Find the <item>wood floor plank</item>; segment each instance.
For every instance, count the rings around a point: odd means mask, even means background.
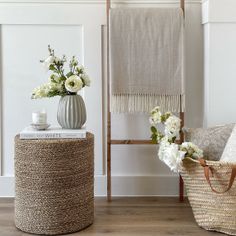
[[[124,197],[120,198],[114,198],[112,202],[107,202],[105,198],[95,198],[95,220],[93,225],[84,230],[70,235],[75,236],[154,236],[208,236],[223,235],[219,233],[207,231],[198,227],[194,219],[191,208],[188,202],[180,203],[177,198],[135,197]],[[0,199],[0,236],[29,236],[30,234],[25,233],[15,228],[14,223],[14,199]]]

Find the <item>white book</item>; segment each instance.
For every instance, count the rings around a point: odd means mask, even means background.
[[[86,138],[86,130],[85,128],[79,129],[63,129],[59,127],[51,127],[46,130],[36,130],[30,126],[29,126],[20,132],[20,139],[65,139],[82,138]]]

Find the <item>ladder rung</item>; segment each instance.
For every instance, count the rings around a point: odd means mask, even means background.
[[[137,145],[144,144],[142,145],[152,144],[156,144],[154,143],[150,140],[133,140],[129,139],[131,140],[111,140],[110,143],[112,145]],[[181,143],[180,140],[176,140],[175,143],[179,144]]]
[[[132,144],[130,145],[135,144],[153,144],[151,140],[112,140],[111,139],[110,144],[118,145],[122,145],[122,144],[126,145],[127,144]]]

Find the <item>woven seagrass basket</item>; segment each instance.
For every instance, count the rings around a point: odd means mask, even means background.
[[[88,132],[86,139],[54,139],[24,140],[20,139],[18,134],[15,138],[15,223],[16,227],[26,232],[30,233],[48,235],[56,235],[70,233],[78,231],[92,224],[94,219],[94,135]]]
[[[199,226],[207,230],[217,231],[231,235],[236,235],[236,184],[234,181],[236,173],[236,165],[234,165],[217,161],[205,161],[202,159],[199,161],[190,159],[184,160],[184,167],[181,173],[186,186],[188,198],[193,211],[194,216]]]

